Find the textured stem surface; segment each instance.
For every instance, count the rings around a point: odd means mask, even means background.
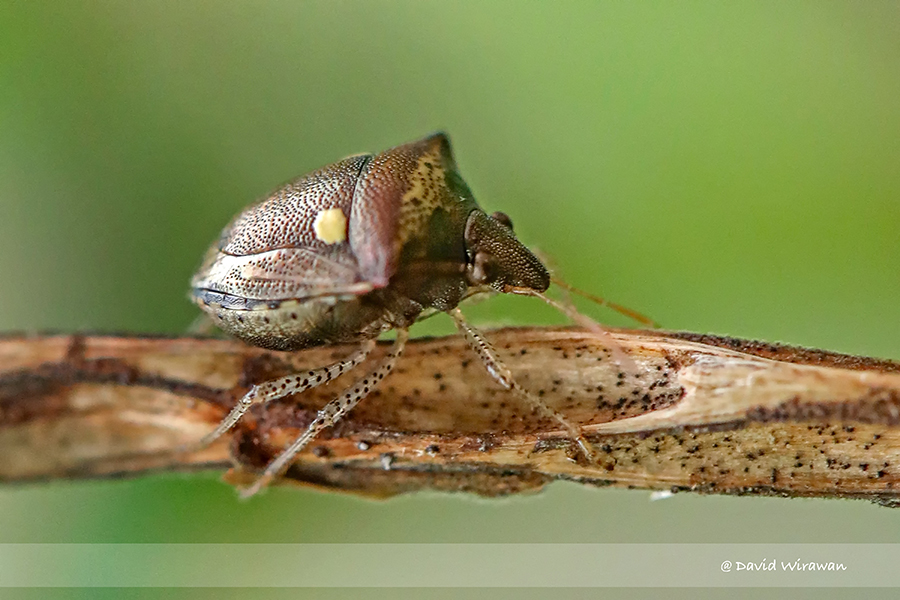
[[[391,376],[334,428],[323,432],[295,461],[279,483],[291,482],[382,497],[420,489],[461,490],[491,496],[535,490],[558,478],[595,485],[711,493],[867,498],[889,504],[900,498],[900,363],[697,334],[610,329],[608,334],[637,365],[624,371],[595,333],[564,327],[493,330],[486,334],[518,382],[572,422],[580,424],[598,454],[598,464],[589,464],[559,425],[492,381],[461,336],[413,340]],[[228,434],[206,449],[186,455],[173,452],[207,434],[253,384],[340,360],[356,348],[330,347],[289,354],[270,352],[219,339],[65,335],[0,338],[0,482],[135,475],[149,471],[236,467],[228,472],[229,481],[245,484],[308,425],[322,406],[356,374],[345,374],[324,387],[255,408]],[[381,343],[371,354],[378,361],[388,347]]]

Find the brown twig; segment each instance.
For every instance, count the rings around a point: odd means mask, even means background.
[[[573,328],[505,329],[488,333],[519,381],[572,421],[581,423],[601,457],[598,464],[587,464],[556,423],[530,411],[516,397],[495,386],[458,336],[412,342],[394,374],[341,423],[302,454],[281,481],[383,497],[419,489],[462,490],[490,496],[533,490],[560,479],[605,486],[712,493],[865,498],[892,504],[900,495],[900,363],[704,335],[611,329],[609,334],[636,363],[637,372],[623,372],[596,336]],[[0,482],[134,475],[149,471],[237,467],[229,472],[231,482],[244,482],[302,430],[346,379],[299,397],[254,410],[228,438],[200,452],[182,456],[172,451],[203,436],[251,384],[283,374],[300,365],[320,365],[352,351],[348,348],[321,348],[291,355],[263,351],[236,342],[212,339],[69,335],[0,338]]]

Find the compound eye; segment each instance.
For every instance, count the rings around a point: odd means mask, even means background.
[[[491,217],[509,229],[513,231],[513,225],[510,217],[506,214],[500,211],[492,213]]]

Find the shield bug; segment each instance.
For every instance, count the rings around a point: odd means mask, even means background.
[[[450,314],[494,379],[557,420],[590,459],[593,453],[580,428],[518,385],[484,336],[465,321],[457,305],[470,296],[486,292],[536,295],[551,303],[543,294],[552,280],[545,266],[515,237],[510,219],[502,213],[485,214],[458,171],[446,136],[440,133],[375,154],[351,156],[291,182],[242,212],[226,227],[192,280],[192,298],[222,330],[253,345],[284,352],[328,344],[359,344],[359,350],[340,361],[255,385],[200,444],[204,446],[228,431],[252,405],[276,400],[326,383],[363,362],[380,334],[395,329],[398,335],[387,356],[320,411],[306,430],[268,466],[258,481],[243,493],[250,496],[280,473],[321,430],[336,423],[390,373],[405,344],[410,326],[423,316],[439,311]]]

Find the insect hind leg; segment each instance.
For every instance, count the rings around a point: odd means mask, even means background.
[[[365,342],[361,348],[346,358],[329,365],[278,378],[255,385],[240,399],[230,412],[213,431],[204,436],[199,442],[183,449],[184,452],[195,451],[206,447],[230,430],[254,404],[263,404],[322,385],[334,379],[363,362],[375,345],[374,340]]]
[[[465,336],[469,345],[478,355],[490,375],[506,389],[512,391],[528,402],[546,416],[552,418],[564,428],[569,436],[578,446],[582,454],[594,465],[598,462],[597,456],[591,443],[586,437],[582,428],[565,418],[562,414],[545,403],[542,399],[528,391],[516,382],[508,368],[503,364],[490,342],[477,330],[466,321],[462,313],[457,307],[448,312],[455,322],[458,328]]]
[[[322,430],[335,424],[373,390],[392,370],[408,339],[408,330],[399,328],[395,342],[388,353],[373,370],[366,374],[320,410],[315,418],[301,435],[269,464],[259,479],[249,487],[241,491],[241,496],[245,498],[254,495],[288,467],[293,458],[309,444]]]

